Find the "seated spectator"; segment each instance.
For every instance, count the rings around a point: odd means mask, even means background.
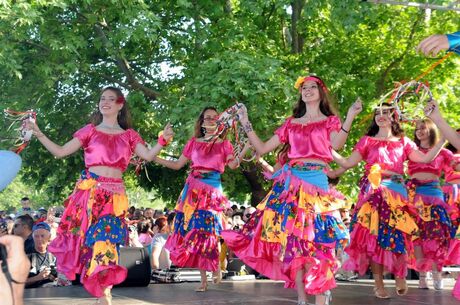
[[[164,248],[164,246],[169,235],[170,230],[168,224],[168,219],[165,217],[160,217],[155,221],[155,225],[154,230],[155,234],[152,241],[152,254],[151,263],[152,269],[166,269],[171,266],[171,262],[169,256],[169,251]]]
[[[151,223],[150,220],[145,219],[145,220],[139,222],[137,226],[138,234],[138,239],[141,244],[145,247],[147,247],[149,255],[151,254],[151,244],[153,239],[149,232],[153,232],[151,227]]]
[[[129,224],[128,225],[128,232],[129,234],[128,247],[143,247],[142,243],[139,240],[137,225],[137,222]]]
[[[32,235],[32,229],[34,224],[34,220],[33,219],[30,215],[26,214],[27,215],[22,215],[17,217],[14,222],[13,233],[14,235],[22,237],[24,240],[24,245],[25,253],[27,254],[35,252],[34,247],[34,243]]]
[[[50,232],[50,226],[44,221],[33,226],[33,236],[35,252],[28,255],[31,265],[29,276],[26,282],[26,288],[33,288],[42,287],[50,283],[53,283],[57,277],[56,264],[56,259],[54,255],[47,251],[48,246],[50,242],[51,233]]]

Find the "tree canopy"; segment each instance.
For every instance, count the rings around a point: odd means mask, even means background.
[[[309,72],[320,75],[331,89],[342,117],[359,95],[364,102],[365,111],[355,120],[344,152],[346,156],[368,127],[370,110],[378,97],[393,87],[393,82],[414,79],[437,60],[423,57],[415,52],[415,47],[422,38],[434,33],[450,33],[458,30],[460,15],[456,12],[374,4],[349,0],[221,0],[217,1],[203,0],[117,0],[17,0],[0,2],[0,107],[18,110],[35,109],[38,114],[38,124],[50,138],[62,144],[71,139],[73,133],[87,122],[90,114],[95,109],[101,88],[108,85],[117,85],[125,91],[136,129],[148,142],[154,142],[163,125],[169,122],[173,123],[176,134],[173,145],[164,150],[164,154],[178,157],[184,144],[191,135],[195,120],[203,106],[212,105],[223,111],[237,100],[246,104],[255,129],[262,139],[267,139],[291,112],[298,95],[293,86],[296,78]],[[47,195],[45,205],[59,203],[67,195],[84,165],[81,152],[61,160],[55,159],[34,139],[22,155],[24,163],[20,178],[30,188],[40,190]],[[459,109],[456,105],[460,93],[459,56],[453,56],[425,77],[448,118],[453,127],[459,125]],[[147,164],[148,180],[144,170],[137,179],[132,169],[127,173],[128,189],[135,190],[140,187],[155,194],[172,206],[185,180],[186,170],[175,172],[153,164]],[[225,172],[224,187],[230,198],[241,202],[250,199],[254,205],[262,197],[267,186],[256,164],[248,163],[238,170]],[[360,169],[346,172],[339,188],[347,195],[356,196]],[[2,149],[8,148],[8,141],[2,143]],[[407,134],[411,136],[411,126],[407,126]],[[5,127],[0,135],[7,138]],[[267,158],[274,161],[273,154]],[[436,1],[446,4],[450,1]]]

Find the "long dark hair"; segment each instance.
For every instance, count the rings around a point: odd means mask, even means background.
[[[122,109],[119,112],[117,118],[118,123],[122,129],[126,130],[132,128],[132,124],[131,117],[128,107],[127,103],[122,92],[119,88],[109,86],[102,89],[101,96],[105,91],[109,90],[115,92],[117,99],[117,103],[119,99],[124,101]],[[98,107],[96,111],[92,114],[90,118],[90,122],[94,125],[98,125],[102,122],[103,118],[102,114]]]
[[[402,128],[395,112],[393,110],[391,126],[392,135],[400,138],[404,136],[404,132]],[[378,133],[379,129],[379,127],[376,122],[375,119],[376,115],[376,111],[378,111],[378,107],[374,112],[372,122],[366,134],[366,135],[370,136],[374,136]],[[393,106],[389,103],[382,103],[381,107],[382,106],[390,107]]]
[[[320,103],[319,108],[322,114],[328,117],[331,116],[338,116],[338,113],[336,109],[333,104],[333,100],[329,93],[325,91],[321,85],[317,82],[320,98]],[[293,110],[293,118],[300,118],[305,115],[306,111],[306,104],[302,99],[302,95],[300,95],[298,100]],[[277,154],[277,159],[280,161],[287,160],[287,152],[290,147],[289,143],[285,143],[280,149]],[[324,84],[323,80],[317,76],[313,76],[316,78]],[[303,83],[300,85],[303,86]]]
[[[432,120],[428,118],[425,118],[418,121],[416,123],[423,124],[428,128],[429,132],[429,142],[430,148],[434,146],[438,140],[438,134],[436,125],[434,124]],[[421,143],[416,134],[417,126],[414,131],[414,143],[420,148]]]
[[[194,130],[194,134],[195,138],[201,138],[205,136],[205,130],[202,126],[204,122],[204,115],[207,110],[212,110],[216,112],[217,113],[219,113],[215,107],[211,106],[206,106],[201,112],[195,124]],[[219,137],[221,138],[225,138],[226,134],[226,132],[225,132]]]

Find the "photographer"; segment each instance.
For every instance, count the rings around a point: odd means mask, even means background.
[[[47,249],[50,242],[51,233],[50,232],[50,226],[44,221],[33,226],[33,233],[34,245],[36,253],[32,253],[28,255],[31,264],[31,268],[29,272],[29,276],[26,282],[26,288],[33,288],[42,287],[47,284],[54,282],[57,276],[56,267],[56,259],[54,255],[50,253]]]

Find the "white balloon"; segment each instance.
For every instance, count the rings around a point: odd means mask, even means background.
[[[0,191],[6,188],[11,181],[15,178],[17,174],[20,169],[22,161],[19,155],[11,151],[0,150]]]

